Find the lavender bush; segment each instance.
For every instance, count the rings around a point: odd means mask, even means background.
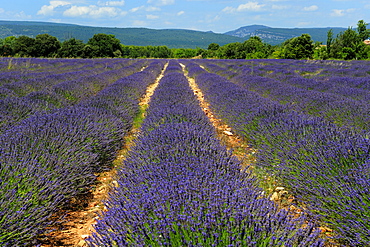
[[[304,217],[296,219],[284,210],[279,210],[275,204],[261,195],[261,191],[255,185],[254,180],[248,172],[240,170],[239,162],[221,145],[209,121],[201,109],[185,78],[180,71],[180,66],[170,64],[166,73],[154,94],[136,144],[117,176],[119,186],[111,194],[107,204],[108,210],[97,223],[95,235],[88,239],[89,246],[283,246],[322,246],[322,241],[317,238],[319,232],[310,224],[303,227]]]
[[[87,192],[95,182],[95,173],[108,169],[117,151],[122,145],[123,137],[131,127],[133,119],[138,111],[138,100],[145,93],[146,87],[160,72],[164,62],[154,62],[143,71],[121,79],[107,87],[96,95],[82,101],[77,105],[60,109],[50,113],[38,112],[34,116],[24,119],[17,125],[4,132],[0,137],[0,190],[5,192],[0,196],[0,246],[25,246],[37,244],[35,240],[38,235],[45,233],[47,226],[52,226],[57,219],[50,217],[62,207],[68,204],[70,199],[79,194]],[[106,97],[113,101],[108,108],[99,103],[102,97]]]
[[[254,145],[258,150],[256,165],[278,179],[279,183],[289,188],[297,198],[311,210],[313,216],[318,215],[324,224],[335,230],[337,234],[336,239],[345,245],[362,246],[369,243],[369,217],[368,213],[370,205],[365,192],[369,190],[370,184],[367,175],[363,176],[358,174],[359,170],[366,171],[370,153],[370,144],[369,139],[350,130],[340,128],[322,118],[314,117],[293,111],[289,105],[283,105],[262,96],[237,85],[220,76],[202,71],[193,64],[189,64],[189,73],[193,71],[197,82],[214,111]]]

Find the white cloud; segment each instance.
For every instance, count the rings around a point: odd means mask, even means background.
[[[151,6],[147,7],[143,6],[141,6],[133,8],[129,11],[132,12],[136,12],[140,10],[144,10],[148,12],[160,11],[161,9],[158,7]]]
[[[311,5],[313,6],[305,7],[302,9],[305,11],[314,11],[318,10],[318,6],[316,5]]]
[[[30,15],[28,15],[23,11],[20,12],[11,14],[13,15],[11,16],[17,20],[23,20],[30,19],[33,17]]]
[[[103,6],[112,6],[114,7],[119,6],[123,6],[125,5],[125,1],[121,0],[123,1],[108,1],[104,2],[100,1],[99,0],[98,5]]]
[[[162,10],[158,7],[151,6],[147,7],[144,9],[149,12],[154,11],[158,11]]]
[[[355,13],[356,11],[356,9],[355,8],[352,8],[344,10],[337,9],[333,9],[331,15],[331,16],[336,17],[340,17],[344,16],[348,13]]]
[[[160,18],[158,17],[160,16],[152,15],[146,15],[146,18],[152,20]]]
[[[228,13],[232,13],[236,11],[236,9],[232,7],[228,6],[229,7],[225,7],[222,11]]]
[[[257,2],[247,2],[249,3],[242,4],[237,7],[238,8],[231,7],[229,6],[224,8],[222,11],[228,13],[240,12],[247,11],[258,11],[262,9],[265,5],[266,4],[260,4]]]
[[[331,16],[338,17],[344,16],[344,10],[334,9],[333,8],[331,15]]]
[[[0,13],[5,13],[5,10],[1,8],[0,9]]]
[[[43,5],[39,11],[38,10],[37,15],[53,15],[55,13],[55,9],[61,6],[71,5],[70,4],[72,3],[65,1],[51,1],[50,0],[49,5]]]
[[[140,9],[144,9],[146,7],[144,6],[141,6],[133,8],[129,11],[132,12],[136,12],[140,10]]]
[[[256,11],[260,10],[263,6],[265,6],[264,4],[260,4],[257,2],[247,2],[249,3],[239,5],[237,9],[237,11]]]
[[[186,13],[183,11],[181,11],[177,13],[177,16],[180,16]]]
[[[83,6],[73,5],[74,0],[69,1],[50,1],[49,5],[45,5],[41,7],[37,14],[39,15],[52,16],[57,12],[57,8],[59,8],[59,12],[62,12],[64,16],[73,17],[81,17],[100,18],[105,17],[110,18],[124,15],[127,13],[116,7],[125,5],[125,1],[99,1],[98,4],[99,6],[95,5]],[[84,1],[76,1],[82,3]]]
[[[175,3],[175,0],[148,0],[147,3],[152,4],[159,5],[157,6],[162,6],[171,5]]]
[[[115,7],[100,7],[93,5],[89,5],[91,6],[72,6],[63,13],[64,16],[73,17],[83,17],[100,18],[105,17],[111,18],[119,16],[123,16],[127,13]]]
[[[91,8],[87,6],[73,6],[67,10],[63,13],[66,16],[74,17],[78,16],[87,15],[91,10]]]

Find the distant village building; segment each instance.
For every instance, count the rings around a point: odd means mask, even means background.
[[[370,39],[368,39],[363,42],[367,45],[370,45]]]

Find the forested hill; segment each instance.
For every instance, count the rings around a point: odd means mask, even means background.
[[[293,37],[297,37],[303,34],[309,34],[314,41],[318,41],[326,44],[328,30],[332,29],[334,37],[341,32],[345,31],[346,28],[337,27],[315,28],[274,28],[266,26],[260,25],[251,25],[249,26],[241,27],[235,30],[227,32],[225,34],[245,39],[248,39],[253,36],[257,36],[261,38],[265,42],[269,44],[274,45],[279,44]]]
[[[46,33],[57,38],[62,41],[72,38],[79,39],[86,42],[96,33],[112,34],[121,41],[121,43],[125,45],[148,46],[166,46],[170,48],[207,48],[210,43],[216,43],[220,45],[236,42],[242,42],[246,39],[243,38],[209,32],[205,32],[179,29],[164,29],[160,30],[144,28],[118,28],[96,27],[83,26],[67,24],[40,22],[8,21],[0,21],[0,38],[3,38],[11,36],[19,36],[23,35],[32,37],[36,37],[36,35]]]
[[[72,38],[80,39],[85,42],[95,34],[99,33],[112,34],[116,36],[124,45],[151,46],[166,46],[170,48],[207,48],[209,44],[214,43],[221,45],[237,42],[242,42],[248,39],[252,36],[259,36],[266,43],[273,45],[279,44],[288,39],[299,36],[308,32],[314,41],[326,43],[327,33],[328,29],[333,29],[334,37],[340,32],[346,30],[345,28],[273,28],[261,25],[252,25],[239,28],[222,34],[180,29],[159,29],[137,28],[117,28],[97,27],[83,26],[71,24],[44,22],[22,21],[0,21],[0,38],[4,38],[10,36],[19,36],[24,35],[34,37],[39,34],[47,33],[57,38],[62,41]]]

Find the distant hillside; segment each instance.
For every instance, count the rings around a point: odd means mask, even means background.
[[[328,30],[333,29],[334,37],[339,33],[346,30],[346,28],[335,28],[330,27],[324,28],[273,28],[261,25],[250,25],[252,26],[247,26],[239,28],[235,30],[227,32],[224,34],[245,39],[249,39],[252,36],[259,36],[265,42],[274,45],[279,44],[283,42],[288,39],[299,36],[302,34],[306,33],[310,34],[313,40],[321,42],[326,45],[327,34]]]
[[[270,28],[270,27],[262,25],[251,25],[247,26],[241,27],[235,30],[231,31],[229,31],[223,34],[234,36],[243,38],[247,37],[254,36],[255,32],[259,30],[266,29]]]
[[[164,45],[170,48],[207,48],[209,44],[216,43],[222,46],[229,43],[238,42],[242,42],[248,39],[252,36],[260,36],[264,42],[274,45],[279,44],[290,38],[298,36],[304,33],[310,34],[313,40],[326,43],[327,33],[330,28],[273,28],[262,25],[252,25],[243,27],[221,34],[210,31],[206,32],[178,29],[161,29],[135,28],[117,28],[97,27],[83,26],[71,24],[43,22],[21,21],[0,21],[0,38],[4,38],[10,36],[19,36],[24,35],[34,37],[39,34],[47,33],[58,38],[61,41],[71,38],[76,38],[87,42],[93,35],[98,33],[113,34],[125,45],[152,46],[159,46]],[[345,30],[345,28],[332,28],[335,36],[340,32]]]
[[[218,34],[210,32],[204,32],[188,30],[174,29],[164,29],[160,30],[143,28],[117,28],[95,27],[83,26],[68,24],[50,23],[44,22],[4,21],[0,21],[0,38],[4,38],[10,36],[19,36],[24,35],[34,37],[39,34],[46,33],[56,37],[61,41],[71,38],[76,38],[87,42],[93,35],[98,33],[113,34],[125,45],[152,46],[158,46],[165,45],[170,48],[194,48],[198,47],[203,48],[207,48],[210,43],[217,43],[220,45],[236,42],[244,42],[243,38],[222,34]]]

